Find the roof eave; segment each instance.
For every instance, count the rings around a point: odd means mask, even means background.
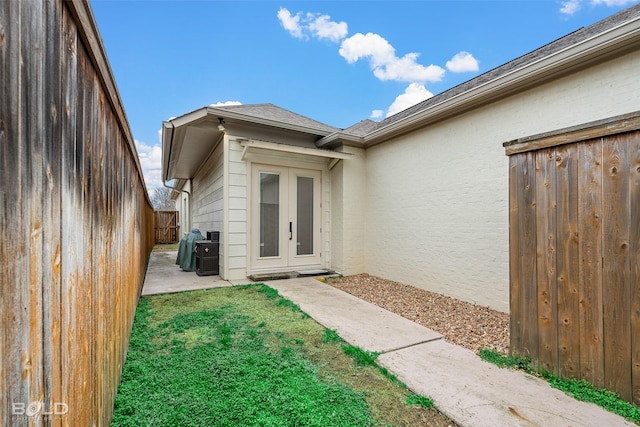
[[[253,124],[257,124],[267,126],[314,135],[323,136],[329,135],[332,132],[327,130],[305,126],[286,123],[276,120],[258,117],[229,110],[213,107],[205,107],[208,114],[223,118],[226,120],[230,119]]]
[[[364,138],[348,133],[339,131],[330,134],[322,138],[315,143],[318,148],[329,148],[333,147],[337,145],[343,145],[360,147],[364,146]]]
[[[432,123],[437,122],[520,91],[524,90],[548,80],[555,76],[564,74],[578,67],[604,60],[617,53],[629,51],[640,46],[640,17],[623,23],[604,32],[547,56],[471,89],[431,106],[412,115],[375,130],[363,137],[364,145],[368,147]]]
[[[169,174],[169,163],[170,159],[173,140],[174,124],[170,121],[164,121],[162,128],[161,142],[162,146],[162,181],[167,183]]]

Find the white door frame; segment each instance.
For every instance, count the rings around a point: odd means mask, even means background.
[[[325,172],[320,168],[296,163],[284,165],[277,165],[256,162],[247,165],[250,172],[249,182],[248,221],[248,242],[247,275],[263,272],[279,272],[323,268],[322,250],[324,243],[322,229],[324,220],[321,206],[323,201],[323,176]],[[260,256],[260,229],[259,223],[260,207],[260,181],[261,173],[278,175],[279,187],[278,203],[279,207],[278,232],[278,241],[277,250],[273,247],[266,250],[273,253],[273,256]],[[299,243],[297,221],[297,185],[299,177],[313,178],[313,253],[298,255]]]

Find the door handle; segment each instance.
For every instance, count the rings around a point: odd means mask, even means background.
[[[289,222],[289,240],[292,240],[292,222]]]

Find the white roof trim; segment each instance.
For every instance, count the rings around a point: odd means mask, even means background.
[[[263,149],[282,152],[307,155],[332,159],[337,159],[344,160],[350,158],[351,154],[332,151],[324,149],[316,149],[269,142],[252,140],[247,140],[239,142],[243,149],[242,160],[244,160],[247,153],[252,149]]]

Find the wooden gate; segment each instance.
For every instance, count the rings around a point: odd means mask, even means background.
[[[585,379],[598,387],[604,387],[620,394],[623,399],[640,404],[640,130],[640,112],[583,127],[506,143],[506,151],[510,158],[510,266],[511,350],[513,354],[530,357],[537,367],[563,377]]]
[[[164,244],[175,243],[179,241],[179,216],[178,211],[154,211],[155,223],[155,244]]]

